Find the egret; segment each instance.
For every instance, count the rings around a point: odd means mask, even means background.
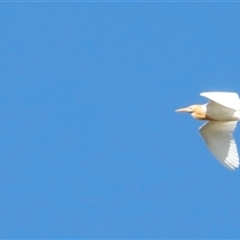
[[[176,112],[184,112],[191,113],[192,117],[199,120],[206,120],[208,121],[199,128],[200,133],[209,149],[215,157],[222,164],[229,169],[233,170],[239,166],[239,157],[236,143],[232,134],[236,127],[238,121],[240,121],[240,100],[238,94],[233,92],[204,92],[199,95],[205,97],[210,100],[208,103],[201,105],[192,105],[186,108],[177,109]]]

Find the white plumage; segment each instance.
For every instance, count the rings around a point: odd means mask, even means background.
[[[237,123],[240,119],[240,101],[239,97],[237,93],[223,92],[205,92],[200,94],[210,100],[207,104],[201,105],[193,105],[189,107],[176,110],[178,112],[189,112],[195,118],[199,120],[208,120],[208,122],[203,125],[199,128],[200,133],[209,149],[216,158],[221,163],[226,167],[230,169],[236,169],[239,165],[239,157],[236,143],[232,134],[236,127]]]
[[[235,110],[239,110],[240,108],[240,102],[239,97],[237,93],[229,92],[204,92],[199,94],[201,95],[199,96],[203,96],[221,105]]]
[[[231,169],[236,169],[239,165],[239,158],[236,144],[232,134],[237,124],[237,121],[227,122],[220,122],[208,121],[207,123],[202,126],[201,126],[199,130],[206,144],[215,157],[225,166]]]

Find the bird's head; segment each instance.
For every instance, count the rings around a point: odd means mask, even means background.
[[[206,111],[203,107],[203,105],[191,105],[191,106],[184,108],[177,109],[176,112],[182,112],[191,113],[192,117],[196,118],[197,119],[205,119],[206,117]]]

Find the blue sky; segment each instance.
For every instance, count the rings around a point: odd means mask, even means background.
[[[6,3],[2,2],[0,10],[0,71],[1,75],[0,88],[0,238],[221,238],[238,238],[240,234],[239,224],[240,220],[240,170],[229,171],[217,162],[207,149],[198,132],[198,127],[203,123],[194,120],[188,115],[175,114],[174,109],[207,101],[198,95],[204,91],[234,91],[240,93],[240,3],[151,3],[147,2],[137,3]],[[240,145],[240,133],[238,128],[235,133],[236,140]]]

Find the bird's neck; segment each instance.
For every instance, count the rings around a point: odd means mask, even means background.
[[[192,114],[193,117],[199,120],[212,120],[207,116],[206,111],[207,113],[206,105],[195,105],[194,108],[194,112]]]

